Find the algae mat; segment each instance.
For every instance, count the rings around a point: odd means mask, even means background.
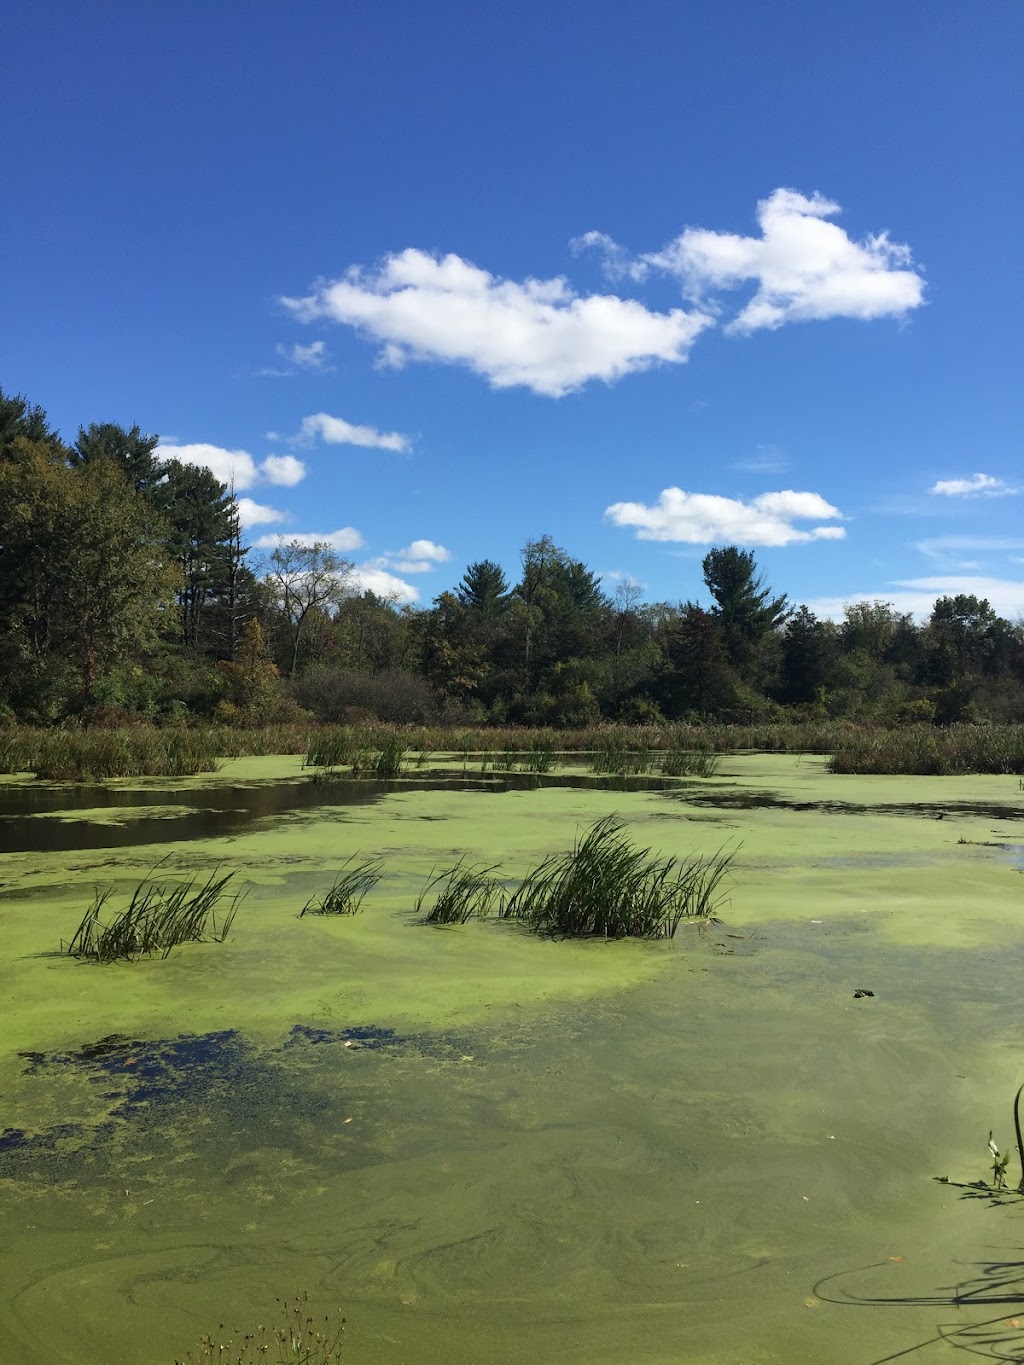
[[[345,1358],[357,1365],[434,1362],[862,1362],[1024,1358],[1024,1209],[931,1179],[982,1177],[988,1128],[1005,1147],[1019,1063],[1023,813],[1016,781],[830,778],[819,761],[747,757],[726,761],[719,779],[666,792],[394,790],[370,805],[292,804],[236,830],[179,842],[173,822],[154,821],[153,843],[113,849],[50,846],[0,858],[0,1360],[26,1365],[172,1365],[207,1331],[265,1321],[276,1300],[308,1289],[315,1307],[347,1315]],[[495,922],[439,931],[413,923],[410,906],[430,867],[463,852],[518,872],[615,808],[641,841],[670,852],[738,845],[734,888],[722,925],[683,929],[673,944],[547,943]],[[163,857],[165,872],[235,867],[251,888],[228,943],[185,948],[167,960],[98,968],[56,955],[98,883],[129,883]],[[390,873],[355,919],[296,920],[299,907],[355,849],[384,855]],[[213,792],[250,785],[259,810],[275,809],[260,781],[295,781],[294,766],[241,762],[203,783],[145,783],[155,806],[223,808]],[[126,783],[109,800],[52,822],[58,828],[107,819]]]

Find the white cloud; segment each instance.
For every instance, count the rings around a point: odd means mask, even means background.
[[[291,487],[297,485],[305,476],[307,471],[304,463],[291,454],[267,456],[260,466],[261,474],[269,483],[280,486]]]
[[[1024,613],[1024,581],[969,575],[951,575],[900,580],[894,580],[891,586],[894,590],[870,591],[813,599],[806,603],[810,610],[820,617],[836,620],[842,619],[843,608],[848,604],[863,601],[882,601],[891,603],[897,611],[910,613],[918,619],[929,617],[937,597],[965,594],[987,599],[995,611],[1004,618],[1013,619]]]
[[[164,461],[176,460],[184,464],[207,468],[219,480],[237,493],[248,490],[261,481],[283,486],[295,486],[305,475],[306,469],[303,463],[291,455],[269,456],[259,464],[247,450],[229,449],[206,443],[179,444],[162,441],[155,450],[156,457]]]
[[[259,475],[256,462],[250,453],[242,449],[232,450],[205,443],[172,444],[162,442],[156,447],[155,456],[164,461],[175,460],[183,464],[204,467],[210,470],[219,481],[238,491],[246,490],[257,482]]]
[[[1009,485],[1002,479],[982,473],[975,473],[972,477],[937,481],[930,489],[930,493],[943,496],[994,497],[1017,494],[1021,490]]]
[[[946,560],[955,559],[965,553],[999,554],[1024,549],[1024,538],[992,536],[960,536],[954,535],[922,539],[915,543],[915,548],[930,559],[937,560]]]
[[[280,345],[276,347],[277,352],[296,367],[323,372],[327,367],[327,361],[326,342],[319,340],[305,345],[296,343],[291,346]]]
[[[451,553],[446,547],[426,539],[415,540],[404,549],[379,556],[369,564],[374,568],[393,569],[400,573],[413,574],[429,572],[451,559]]]
[[[310,297],[282,300],[302,322],[325,318],[357,328],[382,344],[381,362],[397,367],[411,360],[462,364],[486,378],[495,389],[522,385],[539,394],[559,397],[596,378],[611,381],[659,362],[683,363],[697,335],[713,321],[702,311],[651,312],[640,302],[611,295],[577,296],[564,278],[504,280],[451,253],[439,259],[412,247],[386,258],[376,271],[352,266],[341,279],[325,283]]]
[[[301,442],[311,443],[318,438],[329,444],[349,444],[361,447],[378,448],[401,452],[408,451],[411,443],[408,437],[398,432],[385,433],[372,426],[351,424],[344,419],[321,412],[303,418],[300,431],[294,439]]]
[[[611,279],[616,280],[627,278],[638,282],[643,280],[649,272],[649,266],[645,261],[631,257],[627,250],[607,234],[596,230],[591,230],[570,240],[570,248],[575,255],[593,249],[601,254],[604,273]]]
[[[344,527],[332,532],[314,532],[264,535],[257,540],[256,544],[258,548],[273,549],[279,545],[296,542],[304,546],[322,543],[339,552],[345,552],[361,548],[365,543],[361,534],[352,527]]]
[[[279,510],[267,505],[261,504],[247,497],[243,497],[237,500],[239,516],[242,525],[247,528],[257,525],[277,523],[284,520],[284,513]]]
[[[912,266],[910,248],[892,241],[884,230],[857,243],[829,219],[840,212],[840,206],[816,193],[811,197],[780,187],[757,205],[760,238],[689,227],[661,251],[642,256],[643,263],[679,278],[689,298],[701,299],[711,290],[731,287],[754,280],[758,290],[724,330],[734,333],[749,333],[762,328],[774,329],[786,322],[846,317],[866,320],[888,316],[900,317],[923,302],[923,278]]]
[[[676,486],[662,491],[656,505],[622,501],[607,508],[604,515],[616,525],[635,527],[638,539],[702,544],[723,543],[752,546],[783,546],[795,542],[842,539],[846,534],[843,527],[823,525],[804,530],[792,525],[796,521],[841,519],[841,513],[816,493],[788,490],[764,493],[747,502],[716,495],[688,493]]]
[[[351,581],[358,592],[370,591],[380,597],[391,600],[400,605],[412,604],[419,600],[419,592],[415,587],[396,576],[372,565],[357,565],[354,570]]]

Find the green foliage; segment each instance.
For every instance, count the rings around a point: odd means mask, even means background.
[[[944,730],[918,726],[888,731],[860,731],[848,734],[839,740],[830,763],[830,770],[835,773],[910,774],[945,776],[977,773],[1000,774],[1024,774],[1024,726],[985,727],[959,725]]]
[[[631,844],[618,817],[613,814],[598,822],[578,840],[570,852],[551,856],[531,872],[501,906],[501,917],[520,920],[534,931],[561,936],[577,936],[673,938],[683,918],[710,916],[722,898],[722,886],[734,854],[721,851],[706,859],[696,855],[688,859],[660,858]]]
[[[165,959],[175,946],[188,942],[224,941],[230,929],[243,893],[235,893],[221,911],[218,924],[218,908],[235,873],[229,872],[223,875],[211,874],[203,884],[197,886],[197,877],[174,885],[144,879],[137,887],[128,905],[104,924],[100,917],[113,893],[112,887],[97,893],[70,942],[61,946],[68,955],[107,964],[118,960],[133,959],[158,953]]]
[[[323,897],[311,897],[300,912],[299,917],[309,914],[322,915],[354,915],[359,911],[363,898],[380,880],[383,875],[383,864],[379,858],[373,858],[360,862],[355,862],[356,854],[345,860],[331,887]]]

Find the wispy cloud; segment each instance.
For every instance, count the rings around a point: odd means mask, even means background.
[[[662,491],[656,505],[622,501],[608,507],[604,515],[616,525],[635,528],[638,539],[699,544],[727,543],[749,546],[783,546],[796,542],[843,539],[846,531],[841,526],[821,525],[804,530],[793,524],[799,521],[833,521],[842,519],[842,514],[817,493],[788,490],[764,493],[748,501],[707,494],[689,493],[675,486]]]
[[[286,362],[285,367],[266,367],[256,372],[263,377],[290,377],[302,371],[311,371],[325,373],[332,373],[335,367],[329,364],[325,341],[319,340],[306,345],[295,343],[291,345],[278,344],[275,349],[278,355]]]
[[[354,424],[322,411],[303,418],[299,433],[293,438],[297,443],[310,444],[319,439],[328,444],[345,444],[368,448],[376,448],[406,453],[411,447],[410,438],[398,432],[383,432],[372,426]]]
[[[510,280],[496,276],[453,253],[439,258],[413,247],[389,256],[374,270],[353,265],[342,278],[323,284],[310,296],[282,300],[299,321],[329,319],[355,328],[382,345],[379,363],[398,367],[410,361],[431,361],[465,366],[487,379],[493,388],[524,386],[539,394],[560,397],[595,379],[613,381],[661,362],[682,364],[698,334],[712,322],[711,316],[700,309],[653,312],[637,301],[612,295],[578,295],[564,278]]]
[[[1024,550],[1024,538],[980,535],[952,535],[921,539],[914,543],[916,549],[930,559],[943,562],[958,561],[964,555],[975,555],[980,554],[988,556],[1006,554],[1012,559],[1011,551]]]
[[[931,494],[950,497],[998,497],[1018,494],[1021,490],[1017,487],[1011,486],[1003,479],[983,473],[975,473],[969,478],[957,478],[937,481],[929,490]]]
[[[883,588],[808,600],[806,606],[819,617],[841,620],[844,606],[861,601],[882,601],[891,603],[896,610],[910,613],[920,620],[930,616],[936,599],[944,596],[971,595],[988,600],[996,612],[1005,618],[1014,619],[1024,613],[1024,581],[963,574],[894,580]]]
[[[761,473],[785,473],[789,468],[789,460],[772,444],[758,444],[753,455],[738,459],[730,463],[729,468],[740,472]]]

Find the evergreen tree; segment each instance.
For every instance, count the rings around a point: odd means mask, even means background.
[[[753,681],[756,670],[758,649],[765,637],[785,620],[788,610],[786,596],[774,597],[757,572],[753,553],[730,546],[711,550],[702,562],[704,581],[716,604],[715,614],[720,618],[726,649],[733,664],[746,681]]]

